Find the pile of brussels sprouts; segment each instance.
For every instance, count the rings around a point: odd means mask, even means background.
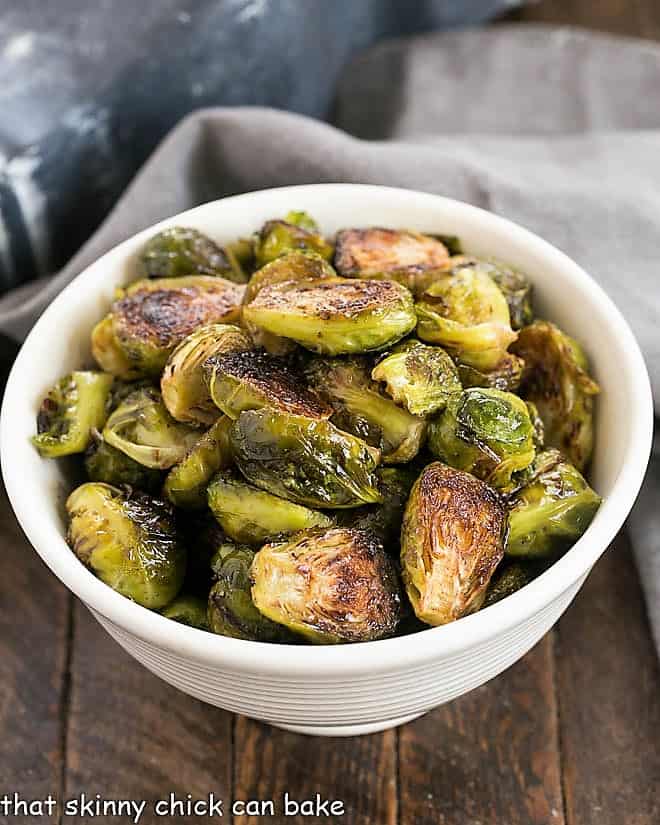
[[[140,256],[136,281],[118,290],[110,310],[91,332],[96,369],[76,371],[59,380],[41,404],[34,444],[44,457],[79,456],[86,480],[67,498],[68,540],[76,556],[112,589],[174,620],[223,635],[260,641],[334,643],[368,641],[450,622],[519,590],[568,549],[587,528],[601,501],[582,476],[592,452],[592,406],[597,389],[579,345],[549,321],[533,319],[530,283],[523,274],[499,262],[463,255],[458,238],[379,228],[342,230],[331,244],[306,213],[294,211],[281,220],[269,220],[254,237],[221,247],[194,229],[170,228],[150,239]]]

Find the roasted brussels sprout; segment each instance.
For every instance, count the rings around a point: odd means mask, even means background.
[[[161,609],[175,598],[183,582],[186,564],[185,549],[178,540],[170,507],[160,500],[141,494],[131,494],[106,484],[89,482],[75,488],[65,504],[69,518],[68,541],[77,557],[103,581],[118,592],[147,608]]]
[[[463,255],[463,249],[461,240],[459,236],[442,234],[436,233],[432,233],[431,236],[441,242],[446,248],[451,257]]]
[[[426,417],[444,409],[450,396],[462,390],[456,367],[447,353],[439,347],[428,346],[416,340],[408,340],[397,345],[394,350],[379,362],[371,373],[373,379],[384,383],[387,391],[394,401],[402,405],[413,415]]]
[[[160,383],[163,400],[172,417],[179,421],[210,425],[218,418],[218,409],[211,398],[203,365],[210,356],[219,353],[234,352],[251,349],[251,342],[237,326],[220,324],[208,324],[197,329],[180,343],[170,356],[164,369]]]
[[[218,408],[231,418],[236,419],[242,411],[267,407],[310,418],[330,418],[331,410],[317,394],[306,386],[304,378],[289,366],[283,359],[259,351],[244,351],[215,355],[206,362],[207,383],[213,400]]]
[[[477,265],[460,265],[435,281],[425,291],[416,307],[419,320],[417,331],[420,338],[426,341],[439,344],[451,351],[458,361],[483,371],[494,370],[505,354],[508,346],[517,338],[511,327],[508,305],[502,292],[485,271]]]
[[[260,545],[270,539],[294,533],[306,528],[331,526],[332,521],[324,514],[306,507],[278,497],[256,487],[228,473],[221,473],[214,478],[207,490],[208,505],[217,520],[227,536],[236,541],[249,544]]]
[[[401,537],[401,560],[403,580],[411,603],[418,618],[432,625],[445,624],[479,609],[483,603],[490,578],[503,557],[506,528],[506,510],[498,494],[487,485],[470,474],[436,462],[426,467],[412,489],[404,515]]]
[[[464,388],[481,387],[496,389],[508,392],[515,392],[519,387],[524,366],[523,360],[517,356],[507,352],[493,369],[487,371],[483,371],[471,366],[459,362],[457,366],[459,378]]]
[[[139,259],[139,269],[143,277],[158,278],[173,278],[192,275],[222,276],[231,280],[242,281],[242,273],[240,269],[236,270],[227,251],[198,230],[186,227],[171,227],[160,232],[148,241]]]
[[[482,607],[487,607],[498,602],[517,591],[530,582],[533,578],[532,572],[528,566],[520,563],[514,563],[499,567],[493,576],[486,592],[486,597]]]
[[[219,277],[196,275],[177,278],[146,279],[135,282],[120,292],[120,297],[113,303],[110,315],[97,326],[92,337],[93,356],[103,368],[122,377],[159,376],[174,348],[199,326],[211,323],[231,323],[238,320],[244,287]]]
[[[334,264],[341,275],[351,277],[392,280],[402,284],[416,294],[420,294],[437,276],[437,270],[445,267],[449,257],[447,249],[442,242],[433,237],[416,232],[378,228],[341,230],[337,235]]]
[[[185,625],[206,631],[210,630],[207,615],[207,604],[205,600],[197,596],[189,594],[179,595],[179,596],[164,609],[160,613],[165,617],[171,619]]]
[[[333,255],[333,248],[317,230],[310,228],[314,225],[309,216],[299,212],[287,214],[287,220],[272,220],[265,223],[255,240],[255,257],[257,266],[260,267],[284,254],[293,250],[301,249],[315,252],[328,261]]]
[[[200,430],[175,421],[170,415],[162,401],[160,393],[156,389],[144,388],[129,394],[109,417],[103,430],[103,438],[109,444],[144,466],[157,469],[167,469],[182,460],[200,437]]]
[[[108,414],[108,401],[113,378],[110,374],[88,371],[75,371],[61,379],[51,388],[41,404],[37,417],[37,435],[32,438],[32,442],[43,457],[53,458],[83,452],[91,442],[93,431],[102,427]]]
[[[98,433],[85,452],[84,465],[87,476],[90,481],[95,481],[117,486],[126,485],[141,491],[154,494],[158,492],[162,484],[162,474],[158,470],[148,468],[140,464],[119,450],[106,443]]]
[[[577,342],[564,333],[555,325],[546,321],[537,321],[521,330],[513,349],[525,362],[520,392],[524,398],[535,403],[545,428],[546,445],[559,448],[579,470],[583,470],[590,460],[593,444],[593,396],[599,392],[599,387],[589,375],[586,357]]]
[[[247,546],[224,543],[218,549],[211,562],[212,571],[216,581],[211,590],[208,601],[208,621],[210,628],[214,633],[235,638],[267,642],[290,642],[296,640],[286,628],[270,620],[259,612],[252,601],[250,573],[250,567],[254,558],[254,551]]]
[[[495,282],[503,294],[507,302],[509,310],[511,325],[514,330],[519,330],[533,321],[532,296],[532,285],[528,278],[521,272],[499,261],[488,259],[479,261],[479,264]]]
[[[211,427],[192,447],[182,460],[169,471],[164,484],[164,494],[175,506],[185,509],[203,509],[206,505],[206,489],[209,482],[216,472],[231,465],[233,460],[229,432],[232,422],[225,416],[221,416]]]
[[[587,529],[600,505],[602,499],[591,488],[576,468],[565,460],[557,460],[556,450],[539,455],[538,463],[545,468],[527,485],[522,488],[510,501],[509,532],[506,548],[507,556],[530,558],[557,556],[569,548]]]
[[[419,451],[426,432],[426,423],[395,404],[393,400],[381,394],[376,383],[371,380],[371,364],[363,358],[355,356],[350,358],[323,359],[319,358],[311,359],[306,368],[306,374],[310,383],[334,409],[333,422],[342,429],[362,438],[381,449],[383,463],[402,463],[411,460]]]
[[[539,414],[536,404],[528,401],[526,404],[533,428],[533,437],[534,445],[537,450],[543,448],[545,444],[545,428],[542,420]]]
[[[388,551],[396,549],[396,554],[399,554],[399,538],[403,514],[409,494],[418,474],[415,469],[409,466],[379,467],[376,472],[383,501],[380,505],[366,505],[356,509],[340,511],[339,522],[341,526],[351,527],[370,531],[380,539]]]
[[[357,507],[365,503],[376,503],[382,500],[375,471],[380,457],[379,452],[360,439],[343,432],[326,420],[313,420],[265,408],[261,410],[243,412],[232,427],[231,438],[236,464],[247,479],[257,486],[283,498],[312,507],[331,508]]]
[[[369,641],[393,635],[401,616],[401,594],[395,569],[379,541],[366,531],[342,528],[301,532],[289,541],[267,544],[255,555],[251,569],[253,602],[262,614],[314,642],[324,644]]]
[[[529,466],[535,457],[535,432],[525,401],[512,394],[492,389],[471,388],[451,397],[445,410],[438,419],[429,423],[428,446],[433,454],[455,468],[468,471],[498,488],[504,488],[510,483],[512,474]]]
[[[316,253],[303,250],[294,250],[286,253],[266,264],[254,273],[247,286],[244,297],[244,304],[250,303],[258,294],[265,287],[292,281],[314,281],[337,277],[335,271],[327,261]]]
[[[382,349],[395,343],[414,328],[416,321],[412,299],[409,291],[396,282],[336,278],[322,280],[278,283],[262,288],[253,301],[243,307],[243,320],[272,334],[293,340],[312,351],[328,355],[351,354]]]

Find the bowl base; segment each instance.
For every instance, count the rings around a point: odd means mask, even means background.
[[[353,725],[303,726],[269,723],[274,727],[301,734],[326,737],[347,737],[363,735],[382,731],[402,725],[423,715],[421,712],[412,715],[370,723]]]

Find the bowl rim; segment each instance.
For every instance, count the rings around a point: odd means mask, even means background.
[[[211,201],[156,223],[115,246],[80,272],[46,309],[31,330],[17,356],[7,382],[0,418],[0,458],[8,496],[16,517],[31,544],[51,570],[86,606],[118,627],[152,645],[207,666],[263,675],[334,679],[399,672],[424,665],[483,644],[528,619],[583,579],[617,534],[634,503],[643,480],[651,450],[653,426],[653,408],[650,381],[640,348],[627,322],[601,287],[574,261],[558,249],[525,228],[494,213],[451,198],[408,189],[368,184],[325,183],[271,188]],[[244,205],[271,195],[287,197],[320,190],[329,198],[340,189],[344,196],[358,188],[364,195],[450,209],[457,217],[515,236],[537,255],[564,271],[584,288],[607,321],[629,370],[633,396],[630,403],[631,435],[622,465],[611,491],[588,530],[563,557],[523,589],[485,609],[447,625],[429,628],[409,635],[349,645],[328,646],[268,644],[215,635],[176,623],[119,595],[79,562],[49,519],[40,517],[21,469],[12,458],[15,440],[12,436],[13,411],[20,399],[22,370],[29,368],[31,349],[49,319],[60,316],[78,282],[89,277],[110,258],[174,222],[182,222],[222,205],[223,210],[240,201]]]

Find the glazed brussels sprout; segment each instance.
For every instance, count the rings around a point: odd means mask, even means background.
[[[215,583],[210,592],[208,602],[208,621],[210,628],[214,633],[235,638],[267,642],[292,642],[294,638],[287,629],[269,619],[258,611],[253,602],[251,592],[250,567],[254,558],[254,551],[247,546],[224,543],[217,551],[211,562]]]
[[[261,410],[243,412],[232,427],[231,438],[235,461],[242,473],[251,483],[280,497],[312,507],[331,508],[357,507],[365,503],[377,503],[382,501],[375,470],[380,458],[379,452],[360,439],[343,432],[326,420],[314,420],[265,408]]]
[[[505,488],[510,482],[513,474],[528,467],[535,458],[535,432],[526,403],[513,394],[491,389],[471,388],[451,397],[445,410],[440,417],[429,424],[428,445],[433,454],[455,468],[468,471],[498,488]]]
[[[463,248],[460,236],[434,233],[430,236],[441,242],[446,248],[450,256],[463,256]]]
[[[372,378],[385,384],[386,390],[396,403],[401,404],[413,415],[427,417],[444,409],[450,396],[462,390],[456,367],[447,353],[439,347],[428,346],[416,340],[408,340],[397,345],[392,352],[380,361],[372,371]]]
[[[505,297],[509,310],[511,325],[514,330],[518,330],[532,323],[534,317],[532,305],[532,285],[528,278],[521,272],[499,261],[490,259],[479,262],[479,266],[483,268],[497,285]]]
[[[255,258],[257,267],[261,267],[282,255],[293,250],[307,250],[315,252],[328,261],[333,255],[333,247],[318,232],[310,218],[304,213],[289,213],[286,220],[271,220],[264,225],[255,240]]]
[[[254,273],[246,288],[244,299],[244,304],[250,303],[258,294],[265,287],[292,281],[314,281],[337,277],[334,269],[325,259],[316,253],[303,250],[295,250],[286,253],[266,264]]]
[[[278,283],[262,288],[253,301],[242,308],[244,321],[271,334],[290,339],[315,352],[328,355],[350,354],[383,349],[395,343],[414,328],[416,320],[412,299],[409,291],[396,282],[352,279],[333,278],[322,280]]]
[[[593,444],[593,398],[599,391],[599,387],[589,375],[586,357],[578,344],[555,325],[547,321],[536,321],[519,332],[519,339],[513,348],[516,354],[522,357],[525,363],[520,392],[524,398],[535,403],[545,428],[546,445],[559,448],[579,470],[583,470],[590,460]]]
[[[517,337],[511,328],[509,310],[505,297],[492,279],[477,265],[460,265],[435,281],[424,292],[416,308],[419,321],[417,331],[422,340],[439,344],[451,351],[458,361],[483,371],[494,370],[505,354],[508,347]]]
[[[329,406],[321,401],[320,397],[306,386],[304,378],[289,366],[283,359],[259,351],[244,351],[216,355],[210,358],[205,365],[208,386],[215,405],[231,418],[236,419],[242,411],[267,407],[310,418],[329,418],[331,413]]]
[[[306,637],[311,642],[323,644],[368,641],[393,635],[401,616],[401,593],[395,569],[379,541],[366,531],[343,528],[304,531],[288,541],[267,544],[255,555],[251,569],[253,602],[263,615]]]
[[[530,483],[522,488],[510,501],[509,532],[506,548],[507,557],[539,558],[559,555],[569,548],[587,529],[600,505],[601,497],[593,491],[577,469],[553,450],[539,456],[538,462],[543,468]]]
[[[341,275],[351,277],[392,280],[402,284],[416,294],[420,294],[437,276],[437,270],[445,267],[449,258],[448,251],[444,244],[436,238],[416,232],[378,228],[341,230],[337,235],[334,264]]]
[[[105,442],[101,436],[97,434],[85,452],[84,465],[87,476],[90,481],[95,481],[117,486],[128,486],[149,493],[157,493],[162,485],[162,474],[158,470],[145,467],[115,448]]]
[[[398,467],[379,467],[376,472],[383,501],[380,505],[366,505],[357,509],[340,511],[339,521],[342,526],[368,530],[381,540],[388,551],[396,546],[396,554],[399,554],[399,537],[403,514],[410,491],[417,477],[416,469],[408,466]]]
[[[190,594],[179,595],[179,596],[165,608],[160,613],[165,617],[171,619],[185,625],[206,631],[210,630],[207,615],[207,604],[205,600],[197,596]]]
[[[158,278],[173,278],[192,275],[220,276],[240,282],[244,280],[242,271],[231,258],[228,252],[198,230],[186,227],[171,227],[160,232],[148,241],[140,257],[139,268],[143,277]]]
[[[378,385],[372,381],[370,363],[358,356],[349,358],[323,359],[319,358],[311,359],[306,368],[306,374],[311,385],[331,404],[334,411],[333,422],[342,429],[362,438],[380,449],[383,463],[402,463],[411,460],[419,451],[425,436],[426,426],[424,420],[412,415],[379,392]]]
[[[251,342],[237,326],[220,324],[211,324],[200,327],[181,342],[170,356],[165,366],[160,383],[163,400],[172,417],[179,421],[210,425],[218,418],[218,409],[211,398],[203,366],[209,357],[217,353],[234,352],[251,349]]]
[[[492,578],[488,587],[483,607],[487,607],[498,602],[517,591],[529,583],[533,578],[532,572],[529,567],[521,563],[511,563],[498,569]]]
[[[507,352],[493,369],[487,371],[483,371],[471,366],[459,362],[457,366],[459,378],[464,388],[479,387],[491,388],[508,392],[515,392],[519,387],[524,366],[523,360],[517,356]]]
[[[51,388],[41,404],[37,417],[37,435],[32,438],[32,442],[43,457],[53,458],[83,452],[91,442],[93,431],[102,427],[107,416],[109,395],[113,379],[110,374],[88,371],[75,371],[61,379]]]
[[[503,557],[506,531],[506,510],[498,494],[487,485],[470,474],[436,462],[426,467],[412,489],[404,515],[401,538],[401,555],[402,575],[409,599],[418,618],[431,625],[445,624],[477,610],[482,606],[490,578]]]
[[[203,509],[206,505],[206,489],[210,480],[217,471],[230,466],[233,460],[229,433],[232,422],[225,416],[221,416],[207,432],[195,443],[185,457],[170,470],[166,478],[163,490],[165,495],[172,504],[183,509]]]
[[[259,545],[278,536],[291,534],[307,528],[318,527],[328,527],[332,523],[329,517],[324,514],[266,492],[228,473],[221,473],[214,478],[207,490],[208,506],[228,537],[238,542]]]
[[[244,287],[218,277],[196,275],[177,278],[144,279],[128,286],[114,303],[109,317],[100,322],[92,336],[92,348],[94,357],[103,368],[122,377],[159,376],[171,353],[179,343],[201,325],[212,323],[231,323],[238,320]]]
[[[157,469],[167,469],[182,460],[200,437],[200,430],[175,421],[169,414],[158,391],[149,387],[131,392],[109,417],[103,430],[103,438],[109,444],[144,466]]]
[[[88,482],[73,490],[66,503],[69,518],[68,541],[77,557],[103,581],[122,595],[150,609],[161,609],[174,599],[181,587],[185,575],[186,551],[177,538],[172,511],[163,501],[141,494],[130,494],[107,484]]]

